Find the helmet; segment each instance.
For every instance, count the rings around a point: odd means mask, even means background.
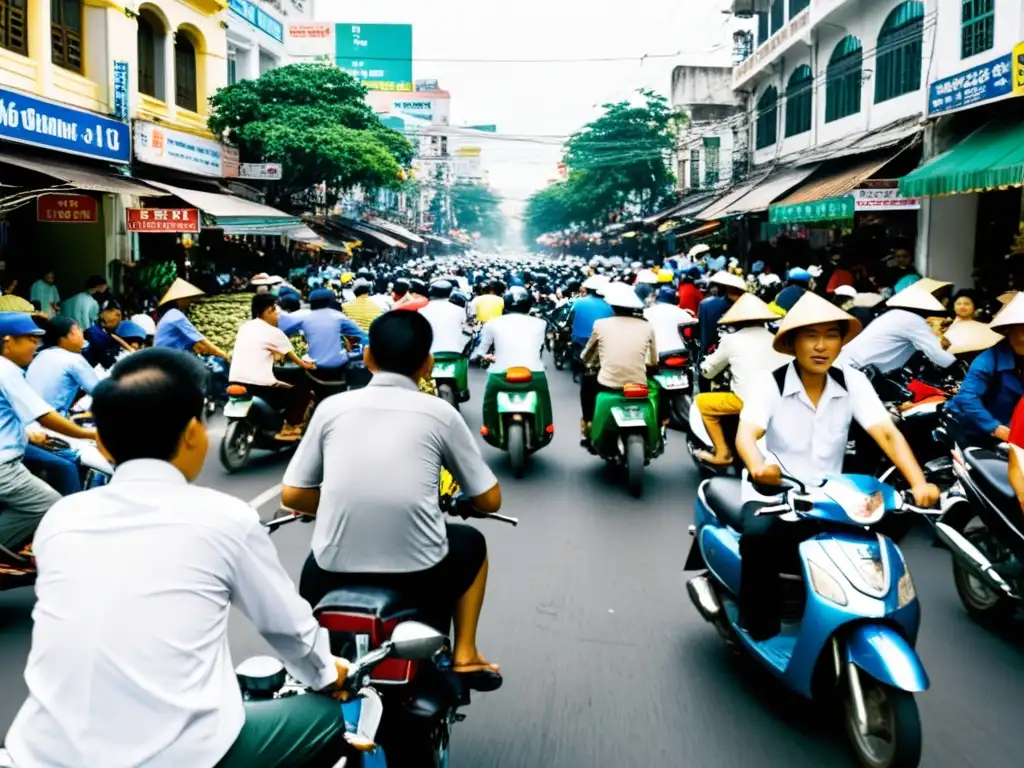
[[[449,280],[436,280],[430,284],[427,295],[431,299],[446,299],[450,297],[454,289],[453,285]]]
[[[144,342],[147,336],[146,330],[138,324],[132,321],[122,321],[117,327],[115,331],[116,335],[126,340],[132,339]]]
[[[455,289],[451,294],[449,298],[450,303],[463,308],[467,306],[469,302],[469,297],[463,292]]]
[[[581,288],[591,291],[601,295],[610,282],[606,279],[595,275],[588,278],[583,283]]]
[[[150,316],[143,314],[131,316],[130,321],[139,326],[144,330],[147,336],[154,336],[156,331],[156,326],[153,320]]]
[[[677,296],[675,290],[667,285],[659,289],[657,295],[656,300],[661,303],[676,304],[677,300]]]
[[[427,284],[421,278],[413,278],[409,280],[409,292],[418,295],[426,295],[428,292]]]
[[[787,274],[787,280],[794,282],[801,283],[806,285],[811,280],[812,274],[807,270],[800,267],[792,267]]]
[[[612,283],[607,286],[605,292],[604,297],[608,304],[614,307],[626,309],[643,309],[643,303],[636,295],[632,287],[622,283]]]
[[[658,283],[661,284],[669,284],[673,282],[673,272],[669,269],[663,268],[657,273]]]
[[[504,311],[510,313],[514,312],[521,313],[528,313],[533,305],[533,297],[531,293],[521,286],[512,286],[504,295]]]
[[[345,272],[340,275],[340,281],[342,285],[346,285],[354,280],[354,275],[350,272]]]

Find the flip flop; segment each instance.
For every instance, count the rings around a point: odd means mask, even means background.
[[[469,689],[481,692],[490,692],[498,689],[502,686],[503,680],[502,676],[496,671],[492,669],[481,669],[465,672],[461,672],[457,669],[452,669],[453,673],[459,676],[459,678]]]

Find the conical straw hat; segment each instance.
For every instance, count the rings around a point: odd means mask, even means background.
[[[726,324],[752,322],[768,323],[778,320],[778,315],[762,300],[753,294],[745,292],[719,320],[719,324]]]
[[[1003,338],[1000,334],[990,329],[987,324],[973,320],[958,320],[952,324],[945,333],[945,337],[950,343],[949,352],[954,355],[981,351],[995,345]]]
[[[791,339],[793,332],[801,328],[822,323],[842,322],[847,324],[847,331],[843,341],[844,346],[862,330],[861,322],[823,298],[811,292],[806,292],[786,314],[781,323],[774,340],[773,347],[776,351],[787,354],[792,354]]]
[[[952,286],[952,283],[948,281],[943,281],[928,277],[923,277],[911,286],[913,289],[922,290],[930,294],[932,294],[946,287]]]
[[[176,301],[181,299],[194,298],[205,296],[204,292],[181,278],[177,278],[161,299],[159,305],[161,306],[169,302]]]
[[[999,295],[997,299],[1000,303],[1004,305],[1011,301],[1018,293],[1018,291],[1012,290]]]
[[[709,279],[709,283],[723,286],[733,288],[737,290],[746,292],[747,286],[743,278],[725,271],[719,271]]]
[[[989,326],[993,331],[998,331],[1011,325],[1024,324],[1024,294],[1019,292],[1008,301],[992,320]]]
[[[898,308],[941,314],[945,314],[947,310],[935,296],[927,290],[918,288],[922,280],[913,286],[897,293],[886,302],[887,307]]]
[[[873,308],[883,301],[883,297],[880,293],[868,292],[866,293],[858,293],[853,300],[853,306],[860,308]]]

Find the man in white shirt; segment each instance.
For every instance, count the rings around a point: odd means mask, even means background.
[[[36,532],[35,553],[39,572],[31,648],[24,676],[30,693],[7,734],[6,746],[15,764],[27,768],[137,768],[200,768],[296,764],[341,758],[345,727],[336,700],[315,694],[244,704],[234,672],[227,635],[232,604],[249,618],[296,678],[319,692],[340,684],[348,673],[346,661],[332,657],[326,632],[318,626],[308,603],[299,598],[253,508],[216,490],[189,485],[200,474],[209,445],[204,420],[205,369],[193,356],[178,350],[157,347],[127,357],[96,389],[92,406],[101,445],[117,468],[109,485],[65,498],[53,506]]]
[[[931,294],[922,289],[911,287],[899,292],[886,302],[889,309],[871,322],[864,331],[841,352],[838,363],[860,369],[873,365],[882,374],[904,367],[916,351],[920,351],[939,368],[947,368],[956,361],[956,357],[947,351],[949,344],[948,340],[937,336],[925,318],[929,316],[942,316],[947,314],[946,308]]]
[[[428,291],[428,303],[418,311],[430,322],[433,333],[433,344],[430,352],[436,356],[439,353],[462,354],[469,339],[465,332],[466,310],[448,301],[454,288],[452,283],[446,280],[438,280],[430,284]]]
[[[703,451],[694,452],[698,459],[708,464],[719,466],[729,466],[735,461],[721,420],[725,417],[738,415],[756,382],[765,371],[773,371],[789,362],[791,358],[773,350],[774,336],[764,325],[779,318],[768,305],[752,294],[745,292],[719,320],[719,325],[733,326],[736,330],[722,334],[715,351],[701,362],[701,375],[711,380],[728,368],[731,372],[731,391],[706,392],[697,395],[695,401],[714,448],[714,454]]]
[[[660,357],[686,348],[681,333],[684,326],[697,325],[697,318],[689,312],[679,307],[676,291],[670,286],[664,286],[657,291],[656,303],[644,309],[643,314],[655,331],[655,344]]]
[[[282,440],[295,440],[299,438],[311,395],[310,387],[298,386],[279,381],[274,374],[275,359],[281,357],[305,369],[315,369],[315,364],[303,360],[297,356],[288,337],[279,327],[279,314],[276,297],[268,293],[253,296],[251,312],[253,318],[242,325],[238,332],[232,353],[229,374],[229,383],[245,385],[249,393],[262,399],[275,409],[287,409],[284,426],[276,438]]]
[[[780,485],[782,472],[812,484],[820,483],[826,475],[842,473],[849,427],[854,418],[875,441],[908,481],[917,504],[928,507],[939,500],[939,489],[927,482],[907,442],[895,426],[865,375],[849,367],[832,367],[842,347],[860,331],[860,322],[816,294],[806,292],[786,315],[774,340],[774,350],[796,356],[792,363],[773,372],[765,372],[750,389],[744,405],[735,445],[753,481],[765,486]],[[741,541],[742,571],[740,590],[741,624],[755,640],[764,640],[780,632],[778,562],[820,526],[813,521],[787,522],[774,515],[757,516],[756,511],[772,498],[762,496],[745,483]],[[763,456],[756,442],[764,437],[770,459]]]

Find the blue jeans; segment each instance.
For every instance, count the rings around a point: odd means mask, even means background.
[[[47,482],[64,497],[82,490],[78,467],[76,463],[64,457],[29,443],[25,450],[23,462],[27,468],[36,473],[41,471],[45,472]]]

